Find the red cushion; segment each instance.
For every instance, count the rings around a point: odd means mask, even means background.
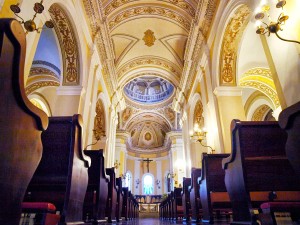
[[[261,210],[262,209],[270,209],[268,208],[272,209],[276,208],[279,209],[277,208],[288,209],[294,209],[299,208],[300,210],[300,202],[266,202],[260,205]]]
[[[35,210],[33,209],[39,210],[52,211],[56,211],[56,208],[54,204],[46,202],[23,202],[22,205],[22,209],[30,209]]]

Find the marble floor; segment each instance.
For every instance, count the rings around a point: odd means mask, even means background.
[[[140,218],[136,219],[128,221],[123,220],[118,223],[114,223],[112,224],[123,225],[168,225],[185,224],[189,224],[193,225],[190,223],[184,223],[181,221],[175,221],[161,220],[158,218]],[[228,221],[223,221],[219,220],[221,221],[215,221],[214,225],[227,225],[231,223]],[[101,225],[111,225],[111,223],[101,223]],[[91,224],[85,224],[88,225],[93,225]],[[199,224],[201,224],[200,222]]]

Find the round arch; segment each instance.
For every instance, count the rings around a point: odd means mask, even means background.
[[[237,55],[239,41],[245,27],[248,22],[250,12],[252,7],[250,7],[252,1],[242,0],[233,0],[235,1],[230,1],[224,10],[223,16],[220,20],[217,30],[222,32],[218,32],[215,39],[215,43],[219,43],[215,47],[213,51],[214,56],[212,60],[212,72],[215,76],[212,77],[212,85],[213,89],[221,85],[222,76],[221,69],[228,70],[233,67],[235,69],[236,62],[236,58],[231,58],[230,55],[232,54]],[[237,39],[231,41],[235,42],[235,48],[228,52],[227,50],[227,55],[222,53],[224,50],[224,46],[226,43],[226,30],[230,29],[230,22],[235,23],[231,21],[236,15],[238,19],[234,22],[241,28],[236,32]],[[235,70],[231,74],[234,82],[236,81],[236,75]],[[245,16],[239,16],[240,10],[241,9],[245,10],[241,13]],[[230,42],[230,38],[228,35],[227,42]],[[236,85],[236,83],[233,83],[230,85]]]

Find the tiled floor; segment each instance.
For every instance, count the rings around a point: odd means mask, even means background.
[[[128,221],[124,221],[124,220],[118,223],[114,223],[112,224],[125,225],[170,225],[183,224],[187,224],[180,221],[175,221],[161,220],[158,218],[139,218],[137,219]],[[227,221],[217,221],[213,224],[218,225],[227,225],[230,223]],[[101,225],[112,225],[109,223],[101,223]],[[89,225],[91,224],[87,224],[85,225]],[[190,224],[192,223],[187,223]],[[201,224],[200,222],[199,224]]]

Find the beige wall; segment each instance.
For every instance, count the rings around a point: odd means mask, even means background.
[[[218,96],[217,99],[218,101],[220,118],[222,129],[224,145],[225,147],[224,152],[226,153],[230,153],[231,151],[231,138],[230,125],[232,120],[235,119],[246,120],[246,119],[241,96]]]

